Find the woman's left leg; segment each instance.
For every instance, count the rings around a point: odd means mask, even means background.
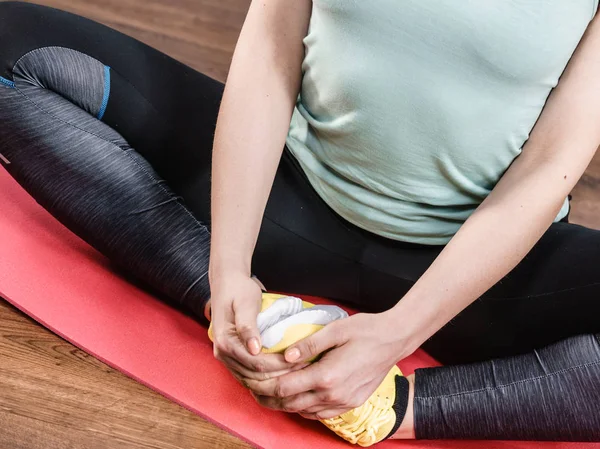
[[[424,439],[487,439],[510,440],[585,441],[600,441],[600,334],[575,336],[527,354],[471,364],[417,370],[415,374],[414,419],[416,437]]]
[[[564,222],[554,223],[519,265],[504,278],[424,344],[426,350],[448,366],[415,371],[414,422],[417,438],[491,439],[600,441],[600,270],[600,231]],[[432,262],[443,248],[384,241],[376,237],[368,237],[361,277],[362,300],[368,300],[373,309],[385,309],[392,306]]]
[[[426,343],[431,352],[447,359],[474,361],[490,357],[503,357],[476,363],[417,370],[415,374],[415,430],[418,438],[501,439],[571,441],[600,441],[600,309],[600,231],[568,223],[554,223],[523,261],[505,278]]]

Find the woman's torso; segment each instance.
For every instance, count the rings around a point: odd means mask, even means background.
[[[372,0],[314,0],[309,32],[304,40],[306,51],[301,92],[290,126],[287,145],[301,164],[316,191],[332,208],[349,221],[372,232],[394,239],[427,244],[445,244],[485,198],[520,151],[541,112],[549,93],[556,84],[597,8],[597,0]],[[566,199],[557,221],[569,212]]]

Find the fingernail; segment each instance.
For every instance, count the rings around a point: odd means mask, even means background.
[[[296,348],[293,348],[286,353],[286,357],[285,357],[288,362],[294,362],[299,359],[300,355],[300,351]]]
[[[254,355],[258,354],[260,351],[260,345],[258,339],[254,337],[250,339],[248,343],[248,347],[251,353]]]

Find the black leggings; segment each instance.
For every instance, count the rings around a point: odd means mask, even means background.
[[[169,302],[200,317],[210,291],[207,275],[210,233],[210,178],[212,141],[223,85],[143,44],[106,27],[65,12],[29,4],[2,1],[0,11],[0,164],[43,206],[68,227],[108,257],[130,277]],[[552,225],[535,247],[513,271],[424,344],[424,349],[443,363],[462,365],[416,371],[415,416],[418,438],[496,438],[600,441],[600,345],[596,333],[600,332],[600,232],[563,221]],[[383,238],[350,224],[330,209],[312,188],[294,157],[284,149],[265,213],[252,263],[253,271],[269,290],[327,297],[353,305],[363,311],[376,312],[391,308],[410,288],[444,247],[406,243]]]

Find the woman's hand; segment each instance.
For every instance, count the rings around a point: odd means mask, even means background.
[[[263,381],[246,378],[244,381],[260,404],[269,408],[291,412],[296,412],[309,419],[325,419],[337,416],[363,404],[381,383],[393,365],[413,352],[419,346],[403,336],[402,325],[393,314],[387,312],[379,314],[358,314],[342,320],[331,323],[321,330],[287,349],[285,356],[288,362],[302,363],[328,350],[320,360],[301,370]]]
[[[260,336],[257,326],[257,317],[260,310],[262,292],[260,284],[254,279],[242,272],[231,272],[211,278],[211,307],[212,329],[215,357],[222,362],[239,381],[243,378],[265,380],[289,372],[295,365],[285,361],[283,355],[262,354]]]
[[[312,0],[283,1],[264,1],[252,0],[251,4],[236,46],[221,103],[215,134],[212,157],[211,184],[211,231],[209,276],[211,287],[215,344],[215,355],[233,372],[265,378],[275,372],[281,372],[287,365],[281,356],[266,356],[260,353],[261,346],[256,321],[260,305],[260,288],[250,277],[252,257],[257,241],[266,206],[283,150],[291,119],[300,89],[304,54],[303,38],[307,35],[312,7]]]

